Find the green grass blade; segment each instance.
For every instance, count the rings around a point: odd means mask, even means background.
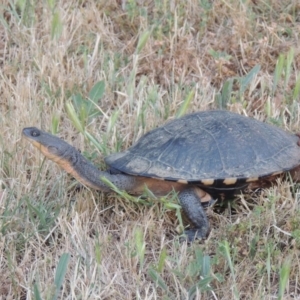
[[[275,70],[273,78],[273,80],[272,95],[274,96],[280,79],[282,75],[285,61],[285,59],[284,55],[280,54],[276,64]]]
[[[102,81],[97,82],[92,88],[89,93],[89,98],[93,103],[97,103],[103,96],[105,91],[105,83],[102,79]]]
[[[235,279],[235,273],[234,268],[231,257],[230,252],[230,247],[228,241],[225,241],[220,244],[220,249],[223,254],[227,260],[231,273],[234,279]]]
[[[185,99],[178,112],[176,115],[177,118],[179,118],[186,114],[187,111],[189,107],[191,102],[193,99],[195,92],[194,88],[193,90],[190,91]]]
[[[36,282],[35,282],[33,286],[34,300],[42,300],[42,297],[41,297],[39,289]]]
[[[295,86],[293,92],[293,98],[294,100],[299,99],[300,93],[300,74],[298,74],[298,78],[295,84]]]
[[[83,125],[80,121],[72,103],[70,101],[66,103],[66,107],[67,113],[72,122],[75,127],[80,133],[84,134],[84,129]]]
[[[47,2],[51,10],[53,10],[54,9],[56,4],[56,0],[47,0]]]
[[[147,201],[146,201],[141,198],[134,197],[130,195],[125,191],[123,191],[119,189],[105,177],[103,176],[99,178],[107,185],[110,189],[125,199],[135,203],[142,203],[147,204]]]
[[[121,111],[117,110],[113,112],[109,120],[108,126],[107,129],[107,133],[111,132],[111,131],[114,127],[118,119],[120,112]]]
[[[208,255],[203,255],[202,258],[202,263],[201,276],[203,276],[205,278],[209,276],[211,272],[211,257]]]
[[[267,255],[266,265],[268,280],[268,287],[270,291],[271,287],[271,252],[270,245],[268,245],[267,252],[268,252]]]
[[[236,283],[236,277],[233,262],[231,257],[230,248],[228,241],[222,241],[224,242],[220,243],[220,248],[221,252],[224,256],[226,259],[229,266],[230,271],[232,275],[234,283],[233,290],[233,294],[235,299],[240,299],[237,288]]]
[[[246,75],[240,78],[240,95],[243,95],[245,91],[251,82],[254,78],[259,72],[261,67],[259,66],[261,65],[255,65]]]
[[[95,243],[95,260],[99,266],[101,264],[102,252],[101,245],[98,239],[97,239]]]
[[[51,133],[53,134],[57,134],[58,132],[59,118],[56,114],[52,117],[51,128]]]
[[[161,274],[164,268],[167,256],[167,251],[165,247],[161,250],[158,263],[157,267],[157,271]]]
[[[292,69],[292,65],[294,60],[294,48],[291,48],[288,53],[287,56],[286,60],[285,75],[285,80],[284,84],[285,88],[287,87],[290,77]]]
[[[151,267],[148,271],[148,275],[155,283],[156,284],[163,290],[168,293],[168,287],[166,283],[165,283],[163,278],[152,268]]]
[[[93,135],[86,131],[85,130],[84,134],[87,139],[100,151],[104,153],[105,149],[103,147],[97,140]]]
[[[139,38],[138,43],[136,50],[136,54],[139,54],[145,46],[151,34],[151,31],[149,30],[147,30],[141,34]]]
[[[135,236],[135,244],[140,263],[140,269],[142,270],[144,262],[145,254],[145,250],[146,244],[145,244],[143,232],[140,229],[136,229],[134,236]]]
[[[286,288],[289,277],[290,272],[291,268],[291,263],[290,259],[287,259],[283,264],[281,269],[280,272],[279,288],[278,297],[279,300],[283,299],[285,288]]]
[[[220,109],[225,109],[227,108],[227,104],[229,103],[231,98],[233,85],[234,79],[232,78],[225,81],[222,87],[221,93],[220,93],[216,96],[216,100],[217,104]]]
[[[59,12],[54,12],[52,17],[51,28],[51,38],[54,39],[59,39],[61,35],[63,27],[63,25]]]
[[[56,291],[53,299],[55,300],[57,299],[66,274],[70,257],[70,254],[68,253],[64,253],[60,258],[57,266],[54,281]]]

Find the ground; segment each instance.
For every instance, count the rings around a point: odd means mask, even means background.
[[[298,0],[278,1],[189,0],[185,1],[91,1],[69,0],[65,1],[3,0],[0,6],[0,210],[0,250],[1,276],[0,299],[300,299],[299,275],[300,231],[299,195],[297,185],[287,177],[279,179],[270,188],[242,194],[218,207],[208,209],[211,231],[207,240],[189,244],[180,241],[178,234],[188,223],[181,217],[176,194],[157,199],[150,195],[141,199],[122,194],[104,194],[83,187],[44,157],[20,136],[23,127],[35,126],[58,135],[79,149],[100,168],[105,168],[103,158],[108,154],[125,149],[149,130],[186,113],[212,109],[226,109],[273,124],[291,132],[299,132],[300,112],[299,104],[300,84],[300,5]]]

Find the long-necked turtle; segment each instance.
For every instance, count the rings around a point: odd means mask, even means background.
[[[138,142],[126,151],[108,156],[105,161],[115,172],[100,171],[80,154],[75,148],[57,137],[33,127],[23,129],[23,135],[47,157],[55,162],[82,183],[93,188],[107,192],[111,190],[100,178],[105,177],[116,186],[132,194],[139,194],[144,191],[145,185],[156,195],[164,195],[173,190],[177,191],[181,206],[195,227],[185,231],[190,241],[195,238],[205,238],[208,232],[209,226],[203,206],[204,202],[208,203],[218,198],[220,194],[227,195],[243,189],[252,183],[292,170],[297,174],[297,168],[300,164],[300,148],[298,144],[299,139],[297,135],[290,134],[277,127],[234,113],[226,111],[206,111],[190,114],[170,122],[145,134]]]

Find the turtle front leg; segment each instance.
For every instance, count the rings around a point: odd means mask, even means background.
[[[207,236],[209,228],[209,223],[204,209],[201,203],[201,198],[200,198],[203,193],[203,191],[196,187],[191,187],[184,190],[180,192],[179,196],[178,196],[183,210],[194,226],[195,227],[191,229],[185,230],[185,233],[189,242],[191,242],[198,238],[203,239]]]

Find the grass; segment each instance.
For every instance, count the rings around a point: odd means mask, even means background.
[[[212,230],[207,240],[189,245],[180,241],[176,228],[183,228],[176,200],[173,196],[156,199],[149,194],[146,200],[133,202],[131,197],[121,192],[107,195],[87,189],[78,190],[76,182],[21,139],[22,127],[36,126],[56,134],[77,147],[98,166],[104,169],[103,156],[125,149],[146,132],[170,119],[195,111],[222,108],[260,119],[294,132],[299,131],[300,58],[299,47],[300,9],[298,1],[193,1],[74,1],[3,0],[0,7],[0,127],[0,248],[1,276],[0,299],[274,299],[294,299],[300,296],[299,276],[300,220],[297,186],[284,178],[258,195],[246,193],[220,208],[207,209]]]

